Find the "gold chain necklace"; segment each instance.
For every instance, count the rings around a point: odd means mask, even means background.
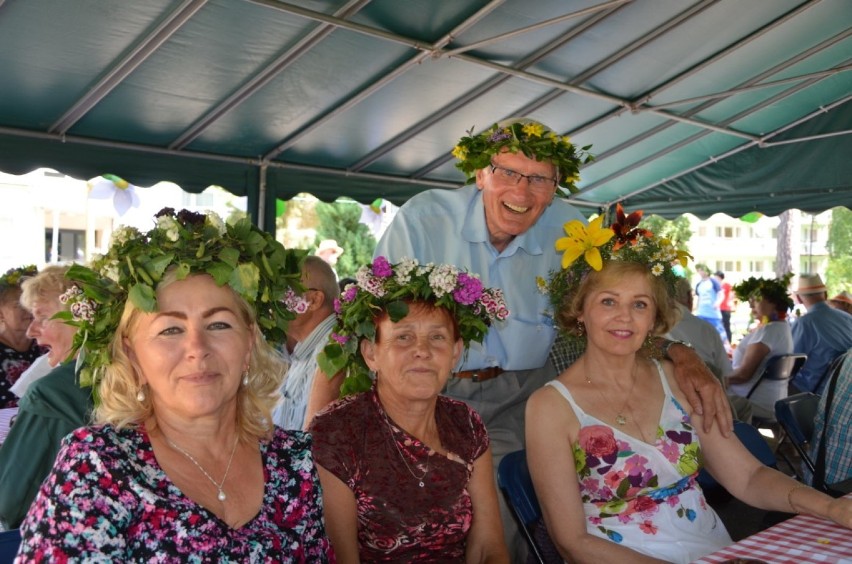
[[[223,486],[227,478],[234,456],[238,442],[239,437],[236,438],[230,456],[224,475],[221,482],[217,483],[210,475],[190,453],[181,447],[172,442],[172,441],[163,435],[167,443],[173,448],[182,454],[192,462],[217,489],[218,493],[217,497],[220,502],[226,501],[227,497],[223,490]]]
[[[615,422],[620,426],[624,426],[627,424],[628,420],[624,414],[624,412],[630,400],[638,378],[637,374],[638,362],[634,361],[634,365],[632,373],[633,377],[633,381],[621,409],[616,412]],[[589,374],[588,366],[585,357],[583,363],[585,370],[587,383],[594,386]],[[607,398],[599,388],[596,385],[595,388],[601,396],[605,404],[608,403]]]
[[[417,481],[420,488],[424,488],[425,484],[424,480],[430,469],[430,462],[428,456],[426,462],[424,471],[421,476],[416,475],[407,461],[404,454],[397,441],[394,432],[394,428],[389,419],[386,412],[384,414],[384,419],[391,435],[391,441],[403,462],[410,475]]]

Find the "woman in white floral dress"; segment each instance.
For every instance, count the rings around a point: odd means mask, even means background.
[[[771,510],[808,513],[852,527],[852,501],[832,499],[757,461],[734,436],[724,437],[717,427],[705,434],[701,416],[693,411],[676,384],[670,362],[655,360],[647,344],[649,337],[666,333],[676,319],[669,287],[674,281],[672,262],[687,257],[648,231],[615,224],[611,230],[595,222],[581,229],[566,223],[567,237],[557,242],[557,249],[566,251],[565,269],[553,276],[548,286],[561,328],[586,341],[586,349],[581,358],[531,397],[527,406],[526,425],[527,457],[547,530],[563,558],[575,562],[690,562],[732,542],[720,519],[707,504],[696,479],[702,460],[715,478],[735,496],[752,505]]]

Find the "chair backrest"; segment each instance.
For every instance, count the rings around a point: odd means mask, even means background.
[[[505,455],[499,463],[497,473],[497,482],[518,523],[520,529],[527,541],[532,552],[539,562],[544,561],[533,536],[532,526],[542,518],[542,513],[532,482],[526,460],[525,450],[520,450]]]
[[[19,529],[12,530],[0,532],[0,564],[9,564],[13,562],[20,546],[21,538]]]
[[[788,381],[794,377],[807,359],[807,355],[798,353],[777,355],[770,358],[760,376],[745,397],[750,398],[751,396],[763,380]]]
[[[820,396],[810,392],[803,392],[778,400],[775,405],[776,418],[790,437],[796,443],[803,444],[810,441],[813,434]]]
[[[752,455],[765,465],[773,468],[777,468],[777,459],[771,447],[759,432],[757,428],[747,423],[740,421],[734,421],[734,433]]]

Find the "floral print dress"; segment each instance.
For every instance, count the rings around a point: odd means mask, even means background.
[[[21,528],[22,543],[18,558],[20,562],[284,562],[335,562],[324,528],[319,482],[311,454],[311,440],[307,434],[276,429],[271,441],[259,443],[266,478],[263,504],[257,516],[239,529],[233,529],[213,514],[183,495],[158,465],[146,432],[142,429],[117,430],[106,425],[78,429],[65,438],[52,472],[45,481]]]
[[[661,366],[655,362],[666,395],[654,444],[649,444],[625,433],[584,412],[576,403],[567,388],[560,381],[547,382],[567,400],[577,417],[581,426],[577,440],[572,446],[587,525],[587,533],[621,544],[641,553],[672,562],[690,562],[732,542],[721,520],[707,503],[696,479],[700,466],[700,447],[688,416],[671,392]]]
[[[29,348],[24,351],[18,351],[4,344],[0,344],[0,408],[16,407],[18,398],[11,392],[11,388],[22,374],[44,351],[43,351],[33,339]]]

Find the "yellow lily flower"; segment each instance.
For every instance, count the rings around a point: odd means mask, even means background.
[[[582,255],[590,266],[596,271],[600,271],[602,267],[602,259],[599,247],[607,243],[615,234],[611,228],[602,227],[603,215],[594,219],[586,226],[579,220],[573,220],[564,224],[564,230],[567,236],[557,240],[555,244],[556,250],[564,253],[562,259],[562,269],[567,268]]]

